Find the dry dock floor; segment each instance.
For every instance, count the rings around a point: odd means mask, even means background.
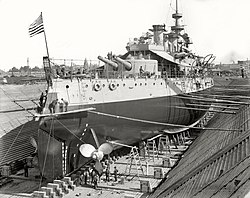
[[[89,180],[87,185],[83,184],[83,185],[76,183],[77,186],[75,190],[70,190],[68,194],[63,195],[64,198],[78,197],[82,197],[115,198],[124,198],[122,197],[132,198],[147,197],[148,193],[140,191],[146,187],[142,187],[141,181],[148,181],[151,189],[153,190],[162,180],[163,176],[172,168],[170,167],[163,167],[163,161],[166,157],[171,159],[171,166],[174,164],[183,153],[187,146],[178,146],[177,150],[174,146],[170,146],[171,152],[165,151],[161,154],[153,157],[152,153],[143,157],[141,155],[140,160],[133,159],[131,164],[131,158],[129,155],[123,156],[114,162],[110,166],[110,172],[111,174],[109,183],[108,181],[107,183],[105,174],[103,174],[98,182],[97,189],[94,189],[93,185]],[[29,178],[24,177],[23,170],[19,171],[16,175],[11,175],[12,181],[5,185],[0,188],[0,198],[15,198],[32,197],[32,192],[37,191],[40,185],[40,179],[36,179],[35,176],[39,175],[38,170],[32,167],[29,171]],[[113,174],[115,165],[118,170],[118,179],[115,183]],[[140,162],[143,170],[143,173],[140,168]],[[40,186],[46,186],[46,183],[44,183]],[[155,172],[157,169],[161,171]]]

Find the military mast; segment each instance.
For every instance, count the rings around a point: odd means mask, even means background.
[[[182,18],[182,14],[178,12],[178,0],[176,0],[176,12],[172,14],[172,18],[176,19],[175,20],[175,25],[170,27],[172,28],[170,29],[174,32],[176,39],[177,37],[177,41],[176,45],[177,47],[176,51],[178,52],[179,51],[178,47],[179,49],[178,43],[178,39],[181,31],[184,30],[184,26],[182,25],[180,25],[180,19]]]

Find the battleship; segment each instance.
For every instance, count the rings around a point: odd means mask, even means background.
[[[40,102],[41,106],[40,111],[35,117],[40,121],[37,142],[32,138],[32,145],[37,148],[38,164],[43,177],[52,179],[60,177],[69,173],[80,167],[89,160],[96,160],[96,169],[105,155],[117,149],[122,145],[132,145],[161,133],[179,133],[196,124],[204,115],[209,107],[197,107],[198,100],[193,100],[185,95],[210,89],[215,84],[210,76],[210,68],[215,57],[211,54],[204,56],[197,56],[189,49],[192,42],[188,34],[183,32],[184,27],[180,22],[182,15],[178,9],[178,5],[176,0],[176,9],[172,16],[175,22],[170,30],[166,30],[166,25],[153,25],[149,31],[139,37],[129,41],[126,46],[126,53],[119,55],[108,53],[107,57],[97,56],[103,64],[94,70],[82,71],[80,65],[76,73],[72,69],[68,72],[65,66],[58,65],[48,57],[43,58],[44,67],[48,84],[47,93],[42,96]]]

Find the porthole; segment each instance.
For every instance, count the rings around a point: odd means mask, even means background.
[[[101,84],[98,82],[97,82],[93,85],[93,89],[96,91],[100,91],[102,88]]]
[[[125,86],[125,83],[122,85]]]
[[[137,86],[137,83],[135,83],[135,86]]]
[[[155,83],[152,84],[155,85]]]
[[[140,86],[142,86],[142,83],[140,83]]]
[[[70,88],[69,87],[69,85],[66,85],[66,89]]]

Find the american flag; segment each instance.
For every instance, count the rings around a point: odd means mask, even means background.
[[[44,27],[43,25],[42,12],[39,17],[29,26],[29,33],[30,37],[32,37],[40,33],[44,32]]]

